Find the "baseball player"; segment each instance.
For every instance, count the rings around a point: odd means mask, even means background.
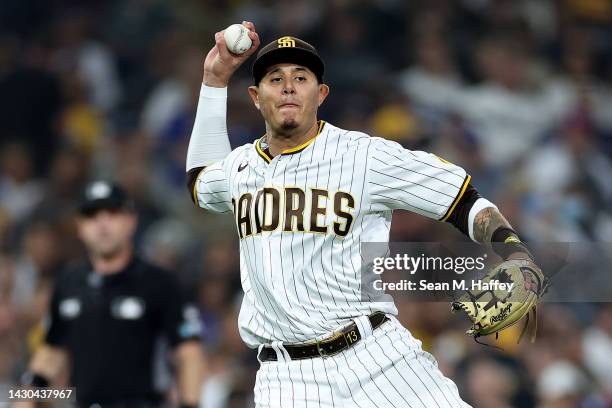
[[[255,387],[255,400],[257,407],[466,407],[454,383],[440,372],[434,359],[396,318],[397,310],[392,302],[363,302],[360,296],[361,242],[388,242],[393,209],[405,209],[452,224],[479,243],[511,242],[502,257],[527,257],[528,251],[496,207],[477,193],[464,169],[425,152],[405,150],[399,144],[356,131],[345,130],[317,118],[317,111],[331,90],[323,83],[324,63],[313,46],[295,37],[283,37],[266,45],[258,53],[252,67],[253,83],[247,91],[265,121],[266,133],[257,140],[231,151],[226,128],[227,87],[232,74],[258,48],[260,41],[252,22],[244,22],[253,44],[245,54],[235,55],[227,50],[222,31],[215,34],[216,43],[205,59],[203,81],[195,122],[187,154],[186,164],[192,200],[200,207],[218,213],[232,213],[240,242],[241,278],[244,296],[238,322],[242,340],[257,351],[260,364]]]

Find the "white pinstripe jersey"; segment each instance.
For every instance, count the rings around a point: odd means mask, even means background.
[[[463,169],[428,153],[404,149],[397,143],[355,131],[347,131],[321,121],[317,136],[304,144],[271,158],[262,147],[262,140],[236,148],[223,160],[203,169],[198,177],[194,191],[199,206],[214,212],[233,213],[240,240],[241,282],[245,293],[239,317],[240,334],[247,345],[254,347],[277,340],[292,343],[306,341],[326,336],[358,315],[368,314],[376,310],[398,314],[393,302],[363,302],[360,297],[361,269],[360,243],[365,242],[388,242],[393,209],[406,209],[440,221],[446,219],[465,190],[470,178]]]

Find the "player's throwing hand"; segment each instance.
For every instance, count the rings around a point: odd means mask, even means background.
[[[230,53],[225,42],[224,35],[224,31],[215,33],[215,45],[209,52],[206,57],[204,64],[204,70],[203,83],[208,86],[222,88],[227,86],[231,77],[241,64],[245,61],[256,51],[260,44],[260,40],[253,23],[244,21],[242,24],[249,29],[248,35],[252,42],[250,49],[243,53],[238,55]]]

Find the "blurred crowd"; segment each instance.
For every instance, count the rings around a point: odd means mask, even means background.
[[[612,2],[608,0],[291,0],[213,0],[209,1],[115,0],[96,2],[65,0],[5,0],[0,3],[0,384],[14,384],[43,335],[42,323],[54,277],[65,264],[85,255],[74,231],[74,211],[83,183],[96,177],[116,180],[135,198],[140,218],[136,244],[144,256],[176,272],[199,306],[209,360],[202,407],[250,407],[257,360],[237,334],[237,313],[241,298],[237,241],[231,218],[203,213],[192,206],[185,185],[185,157],[199,92],[204,56],[213,44],[213,33],[241,20],[254,21],[264,44],[287,33],[315,44],[326,62],[326,80],[332,91],[319,117],[343,128],[359,130],[398,141],[407,148],[430,151],[466,168],[478,190],[497,205],[527,241],[612,241]],[[515,341],[520,328],[507,330],[491,348],[477,345],[463,334],[467,320],[450,315],[447,303],[399,303],[400,319],[438,360],[443,371],[457,382],[462,395],[477,408],[529,407],[612,407],[612,305],[583,303],[545,304],[541,307],[538,338],[534,344]],[[228,114],[229,135],[234,147],[258,138],[265,129],[245,90],[251,82],[249,62],[231,81]],[[391,237],[395,241],[425,241],[466,239],[449,225],[397,211]]]

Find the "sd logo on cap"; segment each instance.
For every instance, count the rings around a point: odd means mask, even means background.
[[[252,71],[254,82],[256,87],[267,72],[268,68],[274,65],[282,63],[293,63],[304,66],[313,72],[318,79],[319,83],[323,83],[324,63],[317,51],[312,45],[298,38],[289,36],[284,36],[269,43],[258,52],[257,57],[253,64]]]

